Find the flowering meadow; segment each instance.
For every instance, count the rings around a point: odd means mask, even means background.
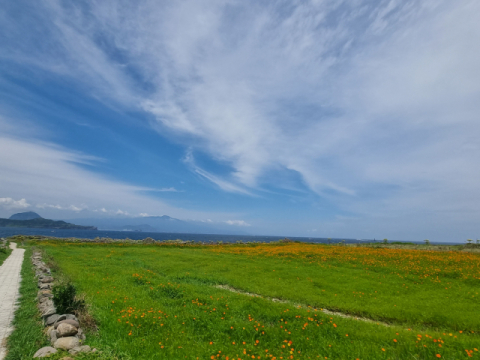
[[[457,252],[441,252],[291,243],[279,244],[197,246],[193,245],[144,245],[62,243],[53,241],[37,243],[56,264],[57,274],[72,281],[85,297],[91,314],[96,321],[99,330],[87,337],[90,346],[114,348],[130,359],[276,359],[457,359],[480,358],[480,308],[478,297],[480,290],[480,254]]]

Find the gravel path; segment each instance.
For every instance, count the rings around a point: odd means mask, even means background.
[[[16,249],[16,243],[11,243],[10,247],[13,251],[0,268],[0,360],[3,360],[6,355],[5,343],[13,328],[11,325],[17,305],[18,293],[20,285],[21,279],[20,273],[24,257],[25,249]]]

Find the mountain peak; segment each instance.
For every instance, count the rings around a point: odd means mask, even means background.
[[[178,220],[166,215],[162,215],[164,216],[148,216],[144,218],[154,219],[171,220]]]
[[[34,212],[30,211],[29,212],[25,212],[13,214],[9,219],[12,220],[30,220],[39,218],[43,218],[38,214]]]

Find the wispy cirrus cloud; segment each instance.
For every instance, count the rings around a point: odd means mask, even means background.
[[[462,126],[461,137],[478,128],[470,119],[476,108],[474,100],[478,92],[476,63],[480,56],[477,46],[472,46],[480,31],[473,16],[479,6],[474,2],[402,2],[380,1],[375,3],[301,2],[288,6],[280,3],[271,8],[250,2],[211,2],[205,7],[188,0],[169,5],[144,2],[131,6],[111,1],[96,3],[87,1],[81,6],[68,6],[56,1],[37,5],[40,16],[56,19],[47,28],[50,40],[61,57],[50,70],[70,68],[69,76],[85,77],[97,92],[114,100],[142,108],[156,117],[157,125],[180,135],[192,136],[189,146],[207,151],[215,158],[231,163],[235,184],[222,182],[217,175],[197,169],[193,170],[228,191],[239,191],[239,186],[254,187],[267,179],[269,170],[279,167],[299,172],[308,187],[319,193],[334,191],[352,195],[372,182],[371,168],[383,168],[386,175],[392,172],[390,157],[407,164],[412,153],[420,154],[417,159],[425,169],[442,161],[440,156],[434,158],[430,148],[452,136],[448,126]],[[53,64],[52,52],[43,51],[36,45],[32,49],[39,63]],[[34,61],[18,49],[9,55],[17,60]],[[415,177],[414,181],[423,181],[423,172],[409,171],[409,178]],[[360,157],[367,159],[367,166],[356,167]],[[390,177],[381,181],[400,183],[399,179]],[[134,69],[139,75],[134,79],[128,69]],[[347,174],[354,172],[356,181],[351,181]],[[378,145],[383,147],[382,154],[377,151]]]
[[[239,185],[232,181],[226,180],[207,171],[198,166],[195,162],[195,160],[192,152],[190,148],[183,159],[183,160],[195,173],[199,175],[203,178],[208,180],[216,185],[221,189],[225,191],[230,192],[248,195],[254,195],[243,186]]]
[[[447,220],[462,211],[471,223],[479,214],[480,193],[478,160],[480,153],[477,139],[480,129],[478,120],[480,89],[480,28],[476,14],[480,13],[480,3],[470,0],[450,1],[301,1],[289,3],[278,2],[269,6],[254,1],[210,1],[201,4],[193,0],[170,3],[142,1],[131,5],[114,1],[70,3],[53,1],[31,4],[21,22],[5,16],[1,58],[67,77],[112,106],[140,110],[150,116],[152,128],[191,149],[191,159],[186,162],[193,172],[228,192],[252,195],[263,186],[277,187],[279,178],[271,175],[280,172],[294,172],[311,192],[335,204],[336,209],[368,219],[370,226],[387,213],[402,220],[405,225],[422,221],[411,210]],[[230,173],[201,168],[193,160],[194,151],[201,151],[215,161],[230,166]],[[26,31],[32,22],[42,25],[42,32]],[[26,35],[19,46],[14,35],[19,33]],[[353,220],[338,219],[339,227]]]
[[[189,216],[202,218],[207,215],[198,212],[172,207],[159,200],[144,195],[145,188],[130,185],[99,175],[80,166],[87,158],[91,162],[92,157],[69,151],[58,146],[33,139],[23,140],[2,135],[0,139],[0,188],[12,196],[0,199],[0,206],[7,210],[32,208],[43,209],[46,215],[71,217],[70,213],[74,214],[84,211],[92,211],[100,213],[126,215],[148,211],[154,214],[167,213],[181,217]]]

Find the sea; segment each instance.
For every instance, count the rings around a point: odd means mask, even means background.
[[[282,236],[246,235],[210,234],[180,233],[154,232],[132,231],[96,230],[53,229],[0,227],[0,237],[4,238],[15,235],[40,235],[61,238],[78,238],[93,239],[97,237],[104,238],[142,240],[148,237],[158,241],[173,240],[193,241],[203,243],[215,243],[222,242],[226,243],[247,242],[267,242],[277,241],[286,237],[291,240],[302,242],[331,244],[346,243],[350,244],[361,243],[369,243],[373,242],[382,243],[382,239],[365,239],[331,238],[301,237]],[[454,245],[459,243],[431,242],[431,244],[446,245]],[[404,241],[423,245],[423,241]],[[401,240],[391,240],[394,241],[403,241]]]
[[[226,243],[245,242],[270,242],[285,238],[285,236],[264,236],[242,235],[178,233],[151,232],[133,231],[94,230],[55,229],[20,228],[7,227],[0,227],[0,237],[7,237],[15,235],[39,235],[56,237],[61,238],[80,238],[93,239],[97,237],[104,238],[140,240],[148,237],[160,241],[181,239],[179,240],[207,243],[215,243],[222,242]],[[371,242],[375,240],[371,239],[353,239],[301,237],[292,237],[288,236],[289,240],[314,243],[354,243]]]

